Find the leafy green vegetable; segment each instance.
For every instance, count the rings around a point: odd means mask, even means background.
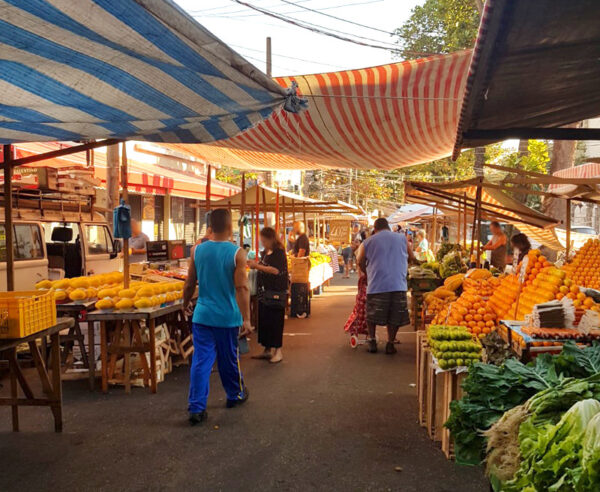
[[[600,487],[600,414],[596,414],[589,422],[586,430],[583,445],[582,454],[581,475],[575,489],[579,491],[598,490]]]
[[[581,461],[583,444],[588,425],[592,418],[600,413],[600,402],[594,399],[585,399],[574,404],[569,410],[564,413],[557,424],[546,423],[538,426],[531,425],[530,418],[522,424],[519,431],[519,437],[521,456],[520,468],[513,479],[503,485],[502,490],[509,492],[516,492],[532,486],[537,490],[573,490],[581,475]]]
[[[567,377],[585,378],[597,373],[596,366],[600,360],[600,344],[582,349],[571,341],[564,346],[562,353],[554,356],[544,354],[537,357],[534,362],[526,365],[514,359],[509,359],[501,366],[476,363],[471,366],[468,375],[463,384],[465,394],[462,399],[451,403],[451,414],[445,425],[452,433],[455,443],[456,462],[465,465],[476,465],[482,462],[486,445],[482,432],[488,429],[501,418],[505,412],[523,403],[538,392],[557,386]]]

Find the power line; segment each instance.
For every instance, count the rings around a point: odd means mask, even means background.
[[[346,35],[350,35],[350,34],[332,29],[326,30],[327,28],[306,22],[300,22],[286,16],[275,13],[247,3],[241,0],[230,0],[236,3],[240,4],[269,16],[307,30],[348,42],[363,46],[386,50],[398,49],[396,45],[385,46],[368,43],[336,34],[330,31],[340,32]],[[355,36],[355,37],[381,43],[381,41],[371,39],[360,36]],[[423,53],[412,53],[415,54],[423,55]]]
[[[327,10],[331,10],[355,6],[359,5],[363,5],[381,2],[385,0],[366,0],[368,1],[363,1],[347,4],[338,5],[320,8],[314,10],[319,12]],[[241,17],[245,18],[250,17],[255,17],[261,15],[260,13],[247,13],[244,15],[236,15],[236,17]],[[308,13],[304,10],[292,10],[281,13],[287,15],[297,13]],[[217,13],[215,14],[208,14],[209,17],[220,17],[224,14]],[[243,10],[242,10],[238,10],[232,13],[248,12]],[[265,6],[264,8],[272,8],[277,6]],[[301,3],[303,0],[299,0],[295,3]],[[309,1],[311,0],[304,0]]]
[[[334,65],[327,63],[320,62],[294,57],[286,55],[277,54],[273,53],[272,57],[280,57],[288,59],[310,63],[318,65],[326,66],[343,70],[346,68],[344,67]],[[239,45],[229,44],[229,46],[249,51],[260,53],[264,53],[264,50],[261,50],[244,47]]]
[[[312,8],[303,6],[289,0],[279,0],[286,4],[295,6],[307,11],[311,12],[337,20],[343,22],[357,26],[390,35],[393,34],[388,31],[381,29],[369,26],[352,21],[345,19],[329,14],[320,11]]]
[[[395,48],[397,46],[392,43],[388,43],[380,40],[352,34],[336,29],[327,27],[312,23],[312,22],[295,19],[284,13],[277,13],[257,6],[253,6],[240,0],[231,0],[234,2],[247,6],[264,14],[274,16],[279,19],[288,22],[296,23],[311,27],[312,28],[318,29],[349,36],[365,40],[389,45]]]

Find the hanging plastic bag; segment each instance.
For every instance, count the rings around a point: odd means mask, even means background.
[[[128,239],[132,236],[131,225],[131,210],[129,205],[125,204],[124,200],[120,199],[120,205],[113,210],[113,234],[115,238]]]

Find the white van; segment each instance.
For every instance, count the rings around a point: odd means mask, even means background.
[[[15,262],[15,290],[31,290],[38,281],[48,278],[52,279],[67,278],[122,270],[122,261],[119,256],[121,242],[114,240],[109,225],[100,213],[84,213],[26,209],[13,212],[14,239],[13,243]],[[4,225],[4,209],[0,209],[0,290],[6,290],[6,239]]]

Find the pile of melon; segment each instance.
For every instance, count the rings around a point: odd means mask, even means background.
[[[87,302],[97,300],[95,307],[101,310],[119,310],[148,309],[170,304],[181,299],[184,282],[180,281],[168,281],[155,283],[138,281],[130,282],[129,288],[124,288],[122,272],[110,273],[52,281],[44,280],[35,285],[37,289],[53,289],[56,302]]]

